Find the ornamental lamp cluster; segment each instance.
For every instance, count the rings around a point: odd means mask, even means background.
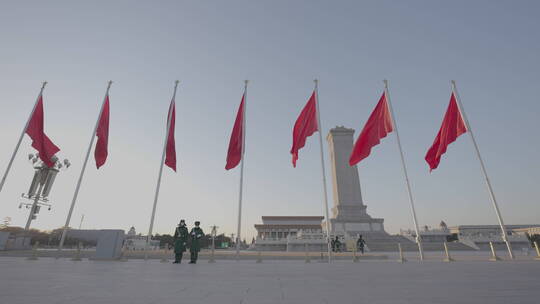
[[[22,193],[21,197],[29,200],[32,202],[24,202],[20,203],[19,208],[25,207],[27,209],[31,209],[31,215],[32,219],[36,219],[36,214],[39,213],[41,206],[46,206],[50,211],[52,206],[48,198],[57,175],[61,171],[67,170],[71,165],[70,161],[65,158],[62,162],[58,157],[54,156],[50,159],[54,163],[52,167],[48,167],[39,157],[39,153],[32,153],[28,155],[28,161],[32,166],[35,171],[33,178],[27,193]]]

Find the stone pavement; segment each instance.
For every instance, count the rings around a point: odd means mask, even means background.
[[[102,262],[85,260],[76,262],[66,259],[41,258],[35,262],[19,257],[0,257],[0,303],[12,304],[25,303],[93,304],[108,303],[122,304],[155,303],[264,303],[426,303],[538,303],[538,288],[540,284],[540,261],[533,260],[509,262],[472,261],[448,263],[435,261],[398,263],[394,261],[364,261],[357,263],[342,260],[331,263],[306,263],[296,260],[271,260],[258,264],[251,260],[219,260],[214,265],[203,261],[196,265],[161,263],[157,260],[132,260],[125,262]]]

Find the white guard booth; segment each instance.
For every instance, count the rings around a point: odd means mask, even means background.
[[[104,229],[100,232],[97,242],[96,252],[93,260],[117,260],[121,258],[122,248],[125,237],[124,230]]]
[[[10,233],[8,232],[0,232],[0,250],[6,250],[7,241],[8,241]]]

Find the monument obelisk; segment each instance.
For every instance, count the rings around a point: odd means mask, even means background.
[[[335,235],[354,237],[359,234],[364,235],[374,233],[381,233],[386,234],[383,223],[385,219],[379,218],[373,218],[366,213],[367,206],[363,202],[358,171],[356,166],[349,166],[349,159],[353,144],[354,129],[351,129],[340,126],[331,129],[327,137],[330,154],[334,202],[332,210],[332,218],[330,219],[331,233]]]

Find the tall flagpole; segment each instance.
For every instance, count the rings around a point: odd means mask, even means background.
[[[388,86],[388,81],[384,79],[384,83],[385,87],[384,90],[385,96],[388,102],[388,105],[390,109],[392,121],[395,131],[396,137],[401,159],[402,167],[406,183],[410,205],[413,218],[413,222],[415,227],[416,235],[416,240],[418,247],[420,260],[422,261],[424,260],[424,256],[418,224],[411,187],[405,162],[402,148],[400,139],[397,125],[392,105],[390,98]]]
[[[14,150],[7,167],[1,181],[0,182],[0,192],[1,192],[14,160],[19,148],[25,133],[28,127],[29,122],[32,117],[36,107],[37,103],[42,95],[42,94],[47,83],[47,81],[44,81],[40,90],[40,92],[37,97],[31,112],[30,113],[16,145]]]
[[[106,91],[101,107],[95,126],[91,135],[91,139],[89,144],[85,158],[79,177],[70,207],[62,233],[60,242],[58,247],[58,251],[61,251],[63,247],[67,233],[70,221],[74,208],[78,195],[88,161],[96,134],[97,128],[102,115],[104,105],[109,93],[110,88],[113,82],[109,80]]]
[[[472,130],[462,104],[461,99],[458,93],[455,81],[453,80],[451,81],[452,87],[452,91],[456,98],[458,103],[459,109],[466,125],[467,130],[469,133],[475,149],[487,187],[489,191],[490,197],[498,219],[501,228],[503,241],[505,242],[511,259],[514,259],[514,255],[508,238],[506,229],[499,209],[489,178],[484,164],[477,144]]]
[[[242,117],[243,120],[242,125],[242,149],[241,153],[240,176],[239,194],[238,213],[237,233],[236,246],[236,258],[238,261],[239,256],[241,236],[241,221],[242,209],[243,187],[243,180],[244,158],[245,147],[246,119],[247,93],[247,86],[249,81],[245,79],[244,94],[244,101]]]
[[[315,87],[316,102],[317,112],[317,119],[319,131],[320,153],[321,158],[322,176],[323,185],[324,201],[324,205],[326,217],[327,244],[328,257],[328,261],[331,261],[331,248],[330,241],[331,243],[330,234],[330,223],[328,203],[327,186],[325,169],[324,156],[322,136],[322,127],[321,123],[319,106],[318,87],[318,79],[314,79]]]
[[[144,259],[147,260],[148,258],[148,248],[150,240],[152,233],[155,215],[159,193],[164,162],[165,160],[167,144],[169,135],[169,131],[172,118],[172,114],[173,112],[171,107],[169,107],[167,126],[164,143],[158,178],[155,193],[153,207],[150,222],[149,231],[146,239]],[[175,102],[176,93],[179,82],[177,79],[175,82],[174,90],[171,102]]]

